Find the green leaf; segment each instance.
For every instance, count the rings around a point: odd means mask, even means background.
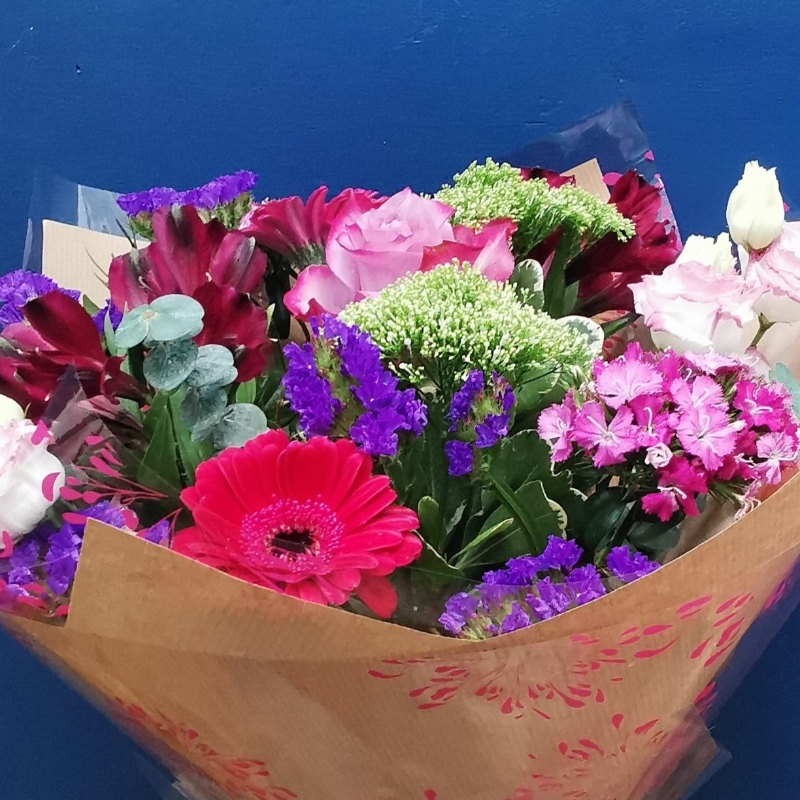
[[[604,553],[631,512],[631,503],[623,501],[623,490],[619,488],[610,488],[606,486],[600,488],[588,498],[585,504],[586,520],[585,524],[580,530],[575,531],[577,540],[586,552],[587,556],[594,559],[595,553]]]
[[[150,304],[147,312],[143,315],[148,325],[148,336],[153,340],[162,342],[194,337],[202,331],[204,311],[203,306],[196,300],[188,296],[180,294],[172,294],[158,297]]]
[[[89,314],[93,316],[100,311],[100,306],[96,305],[87,295],[83,295],[81,299],[81,303],[83,307]]]
[[[556,366],[529,369],[522,377],[515,387],[516,401],[515,406],[515,412],[517,416],[538,410],[552,403],[550,399],[553,391],[558,384],[562,371]]]
[[[624,314],[618,318],[601,324],[605,340],[622,330],[636,320],[639,315],[635,312],[630,312],[629,314]]]
[[[506,509],[500,509],[495,513],[501,518],[497,521],[490,518],[479,533],[455,556],[454,563],[457,568],[464,570],[476,564],[476,560],[485,548],[495,544],[494,539],[499,535],[514,531],[519,532],[519,528],[514,517],[510,515],[504,516],[500,512],[508,513]]]
[[[214,426],[220,422],[228,401],[226,392],[221,387],[209,387],[207,388],[188,388],[180,405],[179,415],[181,420],[186,427],[192,431],[192,437],[196,442],[209,437]]]
[[[115,336],[117,347],[125,350],[129,350],[144,341],[148,334],[149,327],[145,315],[149,307],[146,305],[142,305],[125,313],[122,320],[117,328]]]
[[[249,381],[238,385],[236,390],[234,400],[238,403],[252,403],[256,400],[257,386],[256,378]]]
[[[560,529],[558,516],[551,507],[540,480],[524,484],[516,493],[498,476],[492,474],[491,478],[495,488],[503,503],[514,515],[527,539],[530,553],[539,553],[544,549],[548,536]]]
[[[195,480],[195,472],[200,463],[209,459],[214,455],[214,448],[210,442],[197,442],[193,440],[191,431],[182,420],[180,410],[184,398],[179,393],[169,396],[171,418],[177,446],[186,480],[187,485],[192,485]]]
[[[229,447],[241,447],[248,441],[265,432],[268,427],[266,416],[262,410],[255,405],[239,403],[228,407],[223,414],[221,421],[212,429],[212,437],[215,448],[222,449]]]
[[[522,298],[526,305],[529,305],[538,310],[542,310],[544,303],[544,275],[542,267],[536,260],[527,259],[517,263],[511,276],[509,282],[516,287],[518,295]]]
[[[177,497],[182,489],[182,485],[177,456],[177,445],[175,439],[169,405],[168,395],[158,393],[145,416],[144,427],[149,436],[150,441],[138,468],[137,477],[139,483],[173,497]]]
[[[238,373],[234,365],[234,357],[232,352],[224,346],[211,344],[199,347],[197,359],[193,369],[187,380],[190,386],[198,387],[207,386],[226,386],[235,381]]]
[[[560,323],[577,331],[584,335],[589,345],[590,350],[596,355],[601,355],[605,336],[603,329],[598,323],[586,317],[580,316],[565,316],[559,319]]]
[[[792,396],[792,405],[795,416],[800,417],[800,386],[788,366],[782,363],[778,363],[769,373],[770,379],[780,382],[788,389]]]
[[[420,524],[419,530],[421,538],[438,552],[439,543],[443,538],[442,524],[439,505],[435,499],[429,496],[425,496],[419,502],[417,506],[417,512]]]
[[[194,369],[198,359],[198,346],[190,340],[178,340],[167,342],[159,342],[148,353],[145,359],[143,368],[145,378],[150,385],[159,390],[172,391],[182,384],[187,379]]]
[[[490,473],[500,478],[513,489],[520,487],[527,481],[551,475],[549,445],[541,439],[534,430],[526,430],[504,439],[492,452],[489,464]]]
[[[680,525],[669,521],[665,522],[657,521],[637,521],[631,528],[626,538],[635,549],[657,558],[673,548],[678,544],[680,537]]]
[[[415,573],[423,575],[432,586],[441,586],[456,580],[464,579],[464,573],[457,567],[450,564],[433,548],[423,540],[423,549],[420,556],[408,569]]]
[[[107,312],[103,319],[104,334],[106,346],[109,352],[113,357],[119,354],[116,341],[116,334],[111,319],[111,315]]]

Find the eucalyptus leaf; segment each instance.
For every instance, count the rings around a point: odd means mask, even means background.
[[[603,344],[606,339],[602,326],[593,320],[582,316],[564,316],[557,321],[562,324],[584,334],[591,350],[596,355],[601,355]]]
[[[544,305],[544,275],[542,267],[536,260],[527,259],[517,263],[509,281],[517,290],[519,295],[525,303],[538,310],[542,309]]]
[[[212,430],[212,439],[215,447],[221,449],[232,447],[241,447],[248,441],[265,432],[268,427],[266,416],[262,410],[253,404],[237,403],[227,408],[223,414],[221,420]]]
[[[561,374],[561,369],[556,365],[540,368],[530,369],[524,373],[515,388],[516,401],[515,406],[515,412],[518,417],[527,413],[538,410],[551,403],[552,392],[558,384]]]
[[[220,422],[228,401],[227,393],[220,387],[198,388],[192,388],[188,389],[180,405],[179,413],[181,420],[186,427],[191,430],[193,439],[197,441],[207,438],[215,425]]]
[[[202,346],[199,348],[197,361],[192,372],[187,379],[188,384],[195,387],[210,386],[226,386],[235,381],[238,373],[234,365],[234,357],[231,351],[224,346],[211,344]]]
[[[143,368],[145,378],[150,385],[159,390],[172,391],[182,384],[187,379],[194,369],[198,359],[198,346],[190,340],[178,340],[167,342],[159,342],[148,353],[145,359]]]
[[[800,386],[788,366],[782,363],[778,363],[769,373],[770,379],[779,382],[784,385],[791,394],[792,398],[792,405],[795,416],[800,417]]]
[[[202,331],[204,310],[199,302],[188,296],[179,294],[172,294],[156,298],[150,305],[144,316],[148,324],[148,336],[155,341],[172,341],[195,336]]]
[[[124,314],[123,318],[116,330],[116,346],[124,350],[128,350],[144,341],[148,334],[149,328],[148,322],[145,316],[150,306],[144,305],[133,309]]]

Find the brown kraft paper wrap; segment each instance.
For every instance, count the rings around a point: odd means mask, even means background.
[[[532,800],[556,798],[603,800],[679,797],[672,774],[681,762],[680,785],[690,779],[686,758],[700,772],[714,753],[697,711],[713,692],[713,682],[747,629],[777,593],[800,553],[800,478],[795,478],[749,515],[651,575],[580,608],[527,629],[483,642],[458,641],[295,600],[245,583],[122,532],[91,523],[87,533],[67,623],[63,628],[10,617],[4,622],[56,666],[64,669],[166,764],[217,785],[220,798],[278,800]]]

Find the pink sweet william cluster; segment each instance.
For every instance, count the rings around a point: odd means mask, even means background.
[[[765,380],[739,359],[717,354],[678,354],[671,350],[653,354],[645,352],[635,343],[620,357],[607,363],[599,359],[594,365],[592,382],[542,413],[538,423],[539,435],[551,445],[553,464],[570,461],[570,466],[581,467],[588,459],[596,469],[615,476],[630,500],[640,499],[643,510],[665,522],[680,510],[687,515],[698,515],[698,496],[709,494],[723,500],[733,500],[746,510],[764,486],[781,482],[783,470],[797,463],[800,450],[797,419],[792,409],[791,394],[781,383]]]

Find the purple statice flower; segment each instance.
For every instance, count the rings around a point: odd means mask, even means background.
[[[59,530],[48,538],[49,549],[45,557],[43,566],[47,577],[48,588],[56,595],[62,595],[66,593],[74,578],[77,568],[82,542],[82,534],[85,526],[76,526],[69,523],[64,523]]]
[[[158,545],[166,545],[169,543],[170,529],[170,520],[164,519],[147,529],[136,534],[141,538]]]
[[[439,619],[445,630],[454,635],[460,634],[464,629],[469,621],[478,609],[480,600],[475,596],[464,592],[451,596],[445,603],[445,611]]]
[[[47,276],[25,270],[17,270],[0,277],[0,330],[9,324],[23,322],[22,308],[30,301],[50,292],[58,291],[76,300],[80,299],[80,292],[71,290],[65,290]]]
[[[457,477],[467,475],[471,473],[473,468],[473,447],[470,443],[457,440],[453,440],[445,443],[444,448],[445,455],[448,460],[448,474],[452,477]]]
[[[577,564],[583,553],[582,548],[573,540],[567,540],[551,535],[544,550],[538,558],[539,570],[543,572],[550,570],[571,570]]]
[[[528,586],[532,584],[543,570],[538,556],[523,556],[510,559],[507,563],[507,569],[505,570],[508,585],[524,586]]]
[[[503,620],[498,631],[502,634],[510,633],[525,628],[530,627],[534,621],[518,602],[512,603],[511,610]]]
[[[565,576],[564,582],[576,605],[583,605],[606,594],[606,590],[599,572],[595,566],[590,564],[582,567],[575,568]]]
[[[349,404],[338,399],[349,394],[358,404],[359,412],[347,432],[365,453],[378,457],[394,457],[399,447],[399,432],[407,431],[419,436],[427,422],[427,408],[412,389],[400,390],[398,378],[383,366],[380,350],[370,337],[356,326],[349,326],[331,315],[325,315],[320,319],[311,319],[310,326],[316,340],[301,347],[291,343],[285,350],[290,363],[283,381],[287,399],[292,409],[299,414],[301,430],[308,435],[312,431],[325,435],[334,427],[337,417]]]
[[[475,426],[476,441],[475,443],[477,448],[487,448],[492,447],[495,443],[508,434],[510,423],[510,414],[488,414],[483,421]]]
[[[110,318],[112,329],[116,330],[123,318],[123,313],[114,305],[109,300],[105,306],[93,315],[92,319],[96,329],[102,334],[105,332],[105,325],[106,315]]]
[[[542,620],[547,619],[560,614],[572,607],[572,598],[566,586],[561,583],[554,583],[549,577],[541,580],[535,585],[534,590],[526,598],[536,616]]]
[[[473,370],[469,374],[462,387],[452,396],[449,412],[447,416],[451,423],[449,430],[453,432],[457,429],[459,422],[466,422],[474,401],[484,389],[484,373],[479,370]]]
[[[119,207],[131,218],[140,214],[151,213],[163,207],[175,204],[184,205],[191,205],[199,209],[212,210],[219,205],[230,203],[241,195],[252,191],[259,177],[251,171],[242,170],[230,175],[223,175],[201,186],[182,192],[169,187],[157,187],[145,191],[121,195],[117,200]]]
[[[626,545],[611,549],[608,553],[606,560],[607,567],[613,577],[624,583],[630,583],[655,571],[659,568],[660,564],[650,559],[642,553],[631,551]]]
[[[8,570],[6,579],[9,584],[21,586],[35,582],[36,578],[32,569],[40,563],[40,543],[33,538],[28,538],[15,547],[11,555],[7,560],[7,566]]]
[[[284,350],[287,361],[287,369],[282,381],[286,398],[292,409],[299,417],[298,427],[306,436],[327,435],[333,426],[336,414],[341,410],[342,404],[333,394],[330,382],[319,373],[316,362],[314,350],[310,343],[299,344],[291,343]]]

